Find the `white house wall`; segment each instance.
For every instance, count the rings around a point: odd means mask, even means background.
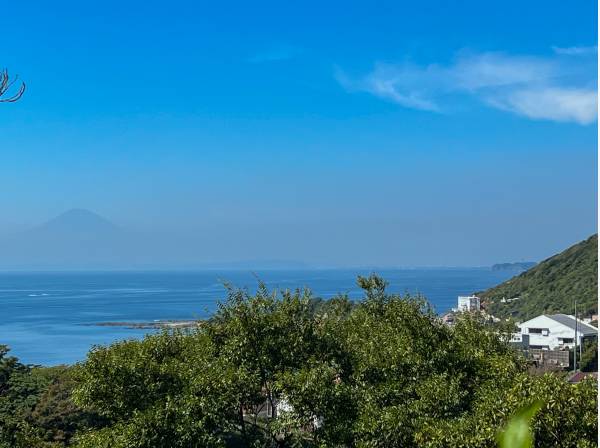
[[[521,335],[529,335],[529,346],[539,346],[545,348],[553,349],[561,347],[573,347],[575,343],[563,343],[562,338],[569,338],[574,339],[575,335],[575,331],[569,327],[562,324],[546,316],[542,315],[525,322],[519,325],[521,331]],[[539,328],[549,330],[547,335],[528,332],[532,328]],[[580,343],[582,335],[578,331],[578,338]]]

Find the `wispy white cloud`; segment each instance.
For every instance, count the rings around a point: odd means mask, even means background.
[[[481,89],[496,88],[518,85],[533,84],[538,82],[542,79],[550,79],[556,71],[556,64],[552,61],[539,58],[524,56],[512,56],[501,53],[484,53],[459,57],[454,64],[446,69],[446,73],[455,88],[476,91]]]
[[[448,96],[472,96],[489,106],[533,119],[572,122],[588,125],[597,119],[597,100],[596,71],[592,62],[591,52],[574,52],[573,47],[567,52],[560,53],[556,49],[553,57],[541,57],[500,53],[459,54],[451,64],[445,65],[433,64],[422,66],[408,63],[396,64],[377,63],[372,71],[363,77],[352,79],[341,70],[336,71],[336,78],[348,91],[364,91],[407,108],[438,112],[446,109]],[[576,63],[571,59],[574,54],[581,56]]]
[[[558,87],[549,87],[535,90],[529,89],[511,91],[504,95],[491,96],[487,98],[487,102],[494,107],[534,119],[542,119],[563,122],[576,122],[580,124],[591,124],[597,119],[597,89],[564,88]]]
[[[597,46],[591,46],[585,47],[579,46],[565,47],[561,47],[553,46],[552,48],[555,53],[561,55],[568,55],[573,56],[580,55],[597,54]]]
[[[365,91],[384,99],[388,99],[405,107],[433,111],[439,111],[439,107],[430,96],[427,84],[431,85],[436,83],[438,76],[434,67],[424,69],[409,65],[399,66],[383,64],[377,64],[374,71],[361,80],[356,81],[347,76],[341,69],[337,68],[335,75],[340,84],[350,91]],[[425,79],[430,77],[430,83]],[[401,84],[405,88],[398,88]]]

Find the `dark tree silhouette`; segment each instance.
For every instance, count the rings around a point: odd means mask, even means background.
[[[17,91],[11,95],[9,92],[15,83],[18,79],[18,75],[11,80],[7,70],[5,69],[0,72],[0,102],[15,102],[21,98],[25,90],[26,86],[24,82],[21,82],[18,89],[12,89]]]

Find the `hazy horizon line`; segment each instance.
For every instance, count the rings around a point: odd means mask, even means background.
[[[59,269],[55,268],[47,269],[0,269],[0,274],[17,273],[156,273],[162,272],[169,273],[186,273],[215,271],[244,272],[262,271],[271,272],[285,271],[290,272],[315,271],[373,271],[422,270],[491,270],[496,265],[505,263],[497,263],[492,265],[468,266],[445,265],[406,266],[307,266],[303,268],[288,268],[284,267],[280,268],[273,267],[263,268],[259,267],[253,268],[219,267],[166,268],[101,268]],[[539,263],[537,262],[514,262],[515,264],[522,263]]]

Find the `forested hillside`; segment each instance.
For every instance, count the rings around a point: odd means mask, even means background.
[[[487,311],[493,315],[500,317],[513,316],[521,320],[531,318],[544,313],[562,313],[573,314],[573,304],[576,299],[582,316],[588,316],[597,312],[597,260],[598,242],[597,234],[544,261],[525,272],[487,291],[478,293],[482,300]]]

